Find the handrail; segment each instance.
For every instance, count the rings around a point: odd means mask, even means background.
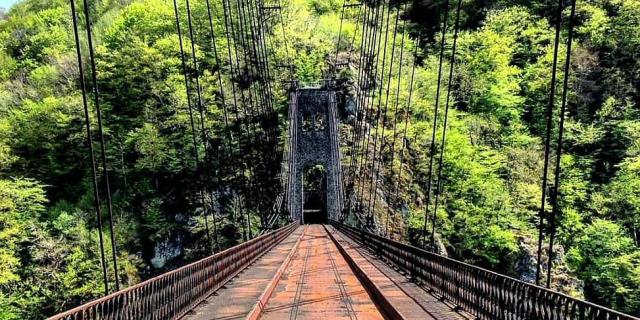
[[[275,231],[265,234],[211,256],[184,266],[88,303],[52,317],[47,320],[127,319],[179,319],[209,296],[254,261],[293,232],[299,226],[296,222]]]
[[[333,221],[333,225],[340,231],[411,275],[416,280],[423,283],[451,302],[480,319],[530,319],[553,320],[559,319],[594,320],[638,320],[640,319],[607,308],[529,283],[468,264],[412,246],[395,241]]]

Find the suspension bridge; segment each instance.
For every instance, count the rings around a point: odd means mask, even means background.
[[[105,296],[57,315],[49,319],[335,319],[612,319],[623,320],[636,318],[549,289],[490,271],[433,252],[443,150],[447,137],[443,133],[439,158],[431,157],[426,195],[430,197],[433,183],[436,208],[425,211],[423,236],[428,239],[427,222],[431,219],[431,247],[419,248],[389,238],[389,209],[386,218],[373,215],[378,198],[397,199],[398,188],[380,197],[378,187],[381,167],[391,162],[382,158],[383,145],[390,146],[392,156],[397,152],[401,162],[405,150],[406,128],[399,125],[399,116],[388,120],[389,92],[400,89],[400,81],[394,89],[391,80],[395,62],[400,75],[403,71],[402,56],[405,52],[406,27],[399,27],[400,13],[407,5],[393,6],[383,1],[355,4],[344,2],[342,11],[359,8],[358,21],[361,25],[362,41],[358,57],[353,59],[350,48],[348,60],[359,58],[356,90],[353,129],[345,146],[340,130],[341,122],[338,108],[339,92],[336,87],[336,69],[340,67],[337,48],[326,79],[312,86],[293,80],[286,85],[288,97],[288,127],[284,147],[266,152],[282,153],[281,190],[272,209],[263,207],[262,232],[254,237],[249,231],[245,242],[127,288],[119,289],[116,272],[115,291],[109,291],[104,241],[100,232],[101,255],[105,281]],[[267,5],[261,1],[239,0],[236,4],[223,0],[225,37],[241,48],[228,46],[228,64],[233,74],[241,67],[253,75],[252,86],[241,88],[232,83],[233,104],[227,105],[222,91],[225,123],[235,116],[239,133],[248,132],[257,126],[265,129],[253,136],[256,142],[274,141],[273,125],[259,119],[273,117],[273,87],[269,80],[272,73],[265,38],[266,23],[260,16],[283,8],[278,4]],[[178,1],[173,0],[193,136],[194,157],[197,163],[205,163],[212,148],[205,143],[204,158],[198,153],[193,108],[204,119],[196,49],[191,40],[193,69],[188,71]],[[75,3],[71,2],[89,145],[93,145],[79,33]],[[104,147],[90,22],[86,28],[95,102],[98,115],[98,135]],[[556,29],[554,65],[547,132],[551,131],[551,117],[554,101],[561,13],[565,2],[559,1]],[[450,83],[455,62],[461,3],[457,0],[448,78]],[[444,18],[435,114],[439,108],[447,25]],[[317,188],[308,190],[305,170],[315,166],[324,167]],[[102,230],[101,202],[97,176],[99,170],[91,148],[96,206]],[[385,140],[385,129],[403,137],[401,146]],[[220,62],[213,24],[209,16],[212,51]],[[188,36],[194,39],[189,1],[186,0]],[[443,126],[446,130],[451,88],[447,86]],[[108,177],[105,173],[110,227],[113,223]],[[233,126],[228,124],[230,145],[241,147],[243,143],[231,132]],[[431,154],[436,156],[436,120],[434,116]],[[409,85],[409,100],[404,112],[409,111],[415,66],[414,60]],[[211,215],[215,235],[216,219],[210,208],[204,210],[205,220]],[[114,272],[118,271],[115,242],[112,238]],[[575,0],[571,5],[569,44],[575,11]],[[89,21],[89,5],[84,1],[84,16]],[[548,142],[544,153],[548,164],[551,147]],[[550,219],[552,250],[554,218],[551,214]],[[243,51],[246,60],[241,66],[238,53]],[[562,107],[566,104],[566,71]],[[202,127],[202,141],[207,141],[207,131]],[[541,277],[540,256],[538,256],[538,282]],[[449,2],[445,1],[444,15],[448,16]],[[395,115],[402,113],[395,100]],[[202,169],[203,181],[211,177]],[[347,152],[352,156],[345,161],[342,152]],[[553,214],[558,202],[552,198]],[[200,195],[204,206],[206,189]],[[228,150],[231,156],[242,150]],[[218,243],[216,236],[207,243]],[[103,147],[101,160],[106,163]],[[242,116],[238,106],[245,106]]]

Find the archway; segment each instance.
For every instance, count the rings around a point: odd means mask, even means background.
[[[327,223],[328,219],[327,218],[327,175],[325,167],[321,165],[314,165],[305,168],[303,178],[303,222],[306,224],[322,224]]]

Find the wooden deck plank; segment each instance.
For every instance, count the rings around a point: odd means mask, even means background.
[[[236,319],[245,319],[257,302],[278,269],[282,264],[302,234],[304,227],[299,227],[298,229],[264,255],[229,282],[214,294],[208,298],[195,309],[181,319],[194,320],[204,320],[223,319],[227,320]]]
[[[331,226],[309,225],[299,228],[201,304],[183,319],[193,320],[232,319],[301,319],[352,319],[377,320],[385,318],[455,320],[467,318],[426,291],[354,241]],[[351,267],[327,232],[330,233],[355,267]],[[385,297],[376,299],[374,291],[378,292]],[[371,283],[376,289],[371,291]]]
[[[271,320],[290,319],[383,319],[382,315],[364,288],[353,273],[321,225],[310,225],[300,245],[289,266],[280,279],[276,289],[266,306],[261,319]]]

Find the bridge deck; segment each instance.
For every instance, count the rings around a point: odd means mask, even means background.
[[[324,228],[320,225],[308,225],[300,245],[289,266],[279,279],[276,289],[266,305],[262,318],[275,320],[288,319],[384,319],[365,289],[351,270]]]
[[[453,311],[451,307],[442,303],[418,286],[410,282],[402,275],[351,240],[330,226],[308,225],[299,228],[287,238],[246,269],[184,318],[193,320],[216,319],[379,319],[387,318],[422,319],[464,319],[461,315]]]

